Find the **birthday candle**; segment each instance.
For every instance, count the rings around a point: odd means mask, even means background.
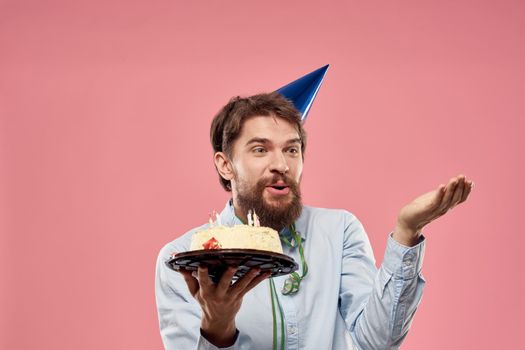
[[[247,216],[248,224],[249,226],[253,226],[253,222],[251,216],[251,210],[249,210]]]
[[[254,221],[254,225],[258,227],[260,226],[260,222],[258,217],[255,212],[255,209],[253,212]]]
[[[216,211],[215,215],[216,217],[216,221],[219,226],[222,225],[221,220],[221,219],[218,213]]]

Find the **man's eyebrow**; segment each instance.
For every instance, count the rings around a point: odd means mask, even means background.
[[[265,138],[254,137],[247,142],[245,146],[247,146],[253,143],[260,143],[264,144],[266,143],[270,143],[269,139]]]
[[[264,144],[271,143],[271,141],[269,139],[265,138],[254,137],[247,142],[245,146],[247,146],[253,143],[259,143]],[[287,141],[286,144],[293,144],[295,143],[302,144],[302,142],[300,138],[295,138]]]
[[[291,139],[286,142],[286,144],[291,144],[295,143],[302,144],[302,140],[299,138],[293,138],[295,139]]]

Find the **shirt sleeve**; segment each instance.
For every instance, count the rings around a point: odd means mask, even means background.
[[[158,257],[156,265],[155,291],[161,337],[166,350],[190,349],[199,350],[238,350],[239,337],[237,332],[236,342],[231,347],[223,348],[219,348],[215,346],[200,334],[201,312],[201,307],[190,293],[184,279],[181,274],[170,269],[165,263],[172,252],[177,251],[166,246],[161,251]]]
[[[420,241],[415,247],[407,247],[398,243],[389,235],[383,263],[378,271],[375,265],[374,255],[367,235],[362,225],[355,216],[351,215],[347,218],[346,223],[343,252],[340,297],[340,311],[355,343],[359,350],[384,349],[398,349],[407,334],[416,310],[421,300],[425,281],[421,274],[421,269],[424,255],[425,239],[422,235]]]

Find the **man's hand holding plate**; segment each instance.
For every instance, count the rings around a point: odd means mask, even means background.
[[[232,284],[232,280],[237,270],[237,267],[230,267],[226,270],[217,284],[214,283],[209,276],[207,267],[198,267],[197,279],[193,276],[191,271],[185,270],[180,270],[187,284],[191,294],[201,304],[202,312],[201,331],[204,337],[213,344],[219,347],[227,347],[234,344],[236,331],[235,317],[240,309],[244,295],[262,281],[270,276],[270,272],[260,273],[260,270],[256,268],[252,269],[245,275]]]

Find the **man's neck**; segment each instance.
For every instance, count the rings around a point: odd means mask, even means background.
[[[246,224],[246,220],[247,214],[246,214],[238,209],[234,205],[234,212],[236,217],[244,224]]]
[[[242,211],[234,198],[232,198],[231,201],[234,211],[235,216],[244,224],[246,224],[247,213],[245,213]]]

